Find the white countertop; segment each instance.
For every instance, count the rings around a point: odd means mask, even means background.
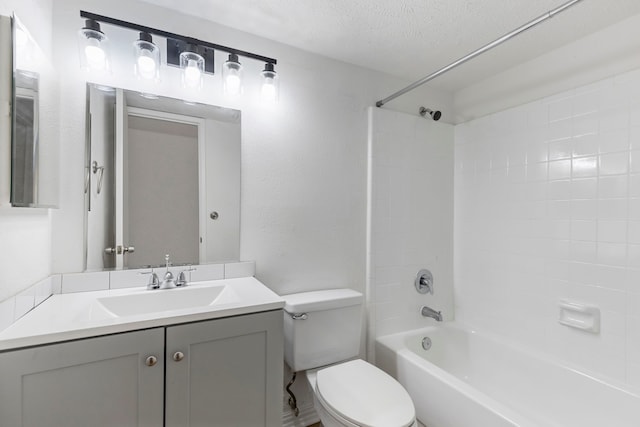
[[[147,290],[141,287],[124,289],[60,294],[52,296],[0,333],[0,351],[57,342],[170,325],[253,313],[284,308],[284,300],[252,276],[246,278],[228,279],[190,283],[185,289],[226,285],[226,294],[211,305],[192,308],[140,314],[118,317],[102,309],[96,309],[98,298],[126,295],[138,295],[151,292],[182,292],[182,288],[163,290]]]

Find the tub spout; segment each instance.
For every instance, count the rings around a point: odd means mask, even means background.
[[[426,306],[421,307],[421,312],[422,316],[432,318],[439,322],[443,321],[442,315],[440,311],[436,311]]]

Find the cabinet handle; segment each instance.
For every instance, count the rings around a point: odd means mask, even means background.
[[[151,367],[152,366],[156,365],[157,361],[157,357],[153,356],[150,356],[146,358],[145,363],[146,365]]]
[[[179,362],[184,359],[184,355],[182,352],[178,351],[173,354],[173,357],[172,357],[174,361]]]

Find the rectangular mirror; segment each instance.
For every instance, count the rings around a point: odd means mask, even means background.
[[[86,270],[133,268],[162,265],[166,254],[170,254],[173,265],[238,261],[240,236],[240,111],[208,105],[186,103],[181,100],[159,97],[126,90],[88,84],[87,148],[85,162],[86,244]]]
[[[23,207],[56,207],[58,203],[58,166],[59,160],[58,137],[58,87],[56,74],[50,62],[20,20],[15,15],[12,20],[13,60],[13,78],[11,152],[11,186],[10,201],[12,206]]]

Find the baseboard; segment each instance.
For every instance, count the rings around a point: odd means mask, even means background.
[[[292,410],[288,406],[283,409],[283,427],[306,427],[311,425],[320,421],[319,417],[314,409],[312,404],[310,404],[299,407],[299,416],[297,417],[294,415]]]

